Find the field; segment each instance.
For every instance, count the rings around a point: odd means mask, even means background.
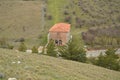
[[[1,79],[0,80],[6,80],[11,77],[14,77],[18,79],[16,80],[119,80],[120,78],[120,72],[118,72],[114,71],[99,67],[90,64],[86,64],[72,61],[60,59],[59,58],[55,58],[43,55],[33,54],[18,52],[9,50],[1,49],[0,50],[0,73],[4,73],[5,74],[5,78]]]

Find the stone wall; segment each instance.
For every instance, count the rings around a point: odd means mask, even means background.
[[[63,45],[67,43],[69,40],[68,40],[70,36],[68,35],[70,35],[69,32],[49,32],[49,36],[48,36],[50,41],[50,39],[57,40],[62,40],[62,43]]]

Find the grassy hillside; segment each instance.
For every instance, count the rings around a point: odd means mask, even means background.
[[[0,1],[0,40],[1,38],[5,38],[5,39],[10,41],[11,45],[15,43],[11,43],[12,41],[13,42],[18,39],[23,38],[27,39],[26,40],[26,44],[33,45],[38,45],[40,44],[40,40],[39,37],[44,39],[44,36],[46,37],[47,36],[42,34],[44,34],[44,33],[42,29],[43,27],[41,19],[42,19],[41,10],[42,10],[41,8],[41,4],[42,4],[41,0],[35,1],[21,1],[23,0],[19,1],[16,0],[12,1]],[[30,44],[33,43],[35,44]]]
[[[60,22],[64,22],[71,23],[72,26],[71,29],[73,37],[77,38],[78,42],[81,41],[80,33],[87,30],[88,28],[93,27],[107,27],[112,26],[112,27],[116,26],[120,26],[120,5],[120,0],[115,0],[117,1],[111,0],[11,0],[13,1],[5,0],[6,1],[0,0],[0,38],[5,38],[12,42],[13,42],[17,39],[23,38],[27,39],[25,43],[29,46],[33,45],[45,44],[47,39],[46,39],[49,28],[55,24],[56,23]]]
[[[41,33],[39,33],[41,30],[41,11],[40,13],[41,8],[41,4],[40,2],[28,1],[30,2],[24,1],[1,1],[0,4],[0,35],[4,37],[13,38],[17,38],[24,37],[26,38],[31,37],[35,37],[39,35]]]
[[[118,34],[115,34],[116,37],[112,38],[112,40],[109,45],[109,47],[113,46],[115,47],[119,47],[117,43],[120,43],[119,38],[119,32],[114,29],[114,28],[119,27],[120,27],[120,8],[120,0],[115,0],[117,1],[111,0],[79,0],[48,0],[47,5],[47,13],[45,14],[49,15],[46,17],[46,20],[48,24],[45,25],[49,26],[50,24],[50,27],[53,23],[60,22],[64,22],[71,23],[72,27],[72,32],[73,38],[78,38],[76,39],[80,41],[76,41],[79,43],[81,42],[80,35],[81,37],[80,33],[85,31],[89,29],[87,28],[98,28],[98,31],[101,27],[101,30],[107,33],[111,31],[111,27],[113,27],[113,32]],[[100,47],[100,48],[109,43],[105,42],[101,45],[97,44],[99,45],[96,46],[96,43],[90,43],[90,46],[94,47]],[[97,31],[96,30],[96,34],[101,35],[101,37],[104,37],[104,35],[102,35]],[[113,35],[111,34],[110,33],[107,37],[107,38],[110,37],[110,39]],[[108,32],[104,30],[106,29],[103,28],[108,28]],[[92,42],[94,40],[89,40],[89,43],[90,41]],[[50,16],[53,18],[49,19],[49,17]],[[92,38],[89,34],[88,37],[90,37]],[[86,40],[85,43],[86,44],[87,44]],[[113,43],[111,46],[111,42]],[[93,34],[95,35],[94,32]],[[98,37],[100,36],[95,36]],[[116,39],[116,43],[115,41]],[[101,40],[100,42],[102,42]],[[93,46],[94,44],[95,46]],[[108,46],[107,47],[108,49]]]
[[[120,78],[120,72],[118,72],[110,70],[95,66],[88,64],[80,63],[72,61],[71,61],[60,59],[55,58],[47,56],[34,54],[30,54],[18,52],[8,50],[0,49],[0,72],[5,74],[5,78],[0,80],[7,80],[7,78],[12,77],[14,77],[18,79],[19,80],[119,80]],[[16,62],[20,61],[21,63],[19,64]]]
[[[102,0],[73,0],[48,0],[48,12],[53,18],[53,20],[54,22],[59,21],[64,21],[70,23],[72,23],[73,27],[78,27],[76,28],[85,27],[92,27],[97,26],[99,27],[104,26],[108,26],[115,25],[119,24],[120,20],[119,18],[120,18],[119,12],[120,14],[120,9],[118,8],[120,8],[119,4],[120,6],[120,2],[119,0],[113,1],[115,0],[104,0],[106,1]]]

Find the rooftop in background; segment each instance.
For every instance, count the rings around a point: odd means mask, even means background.
[[[66,23],[59,23],[55,24],[52,28],[50,28],[49,32],[69,32],[70,30],[70,24]]]

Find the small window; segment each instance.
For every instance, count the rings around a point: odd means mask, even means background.
[[[58,45],[58,40],[55,40],[55,44]]]
[[[59,40],[59,45],[62,45],[62,40]]]

